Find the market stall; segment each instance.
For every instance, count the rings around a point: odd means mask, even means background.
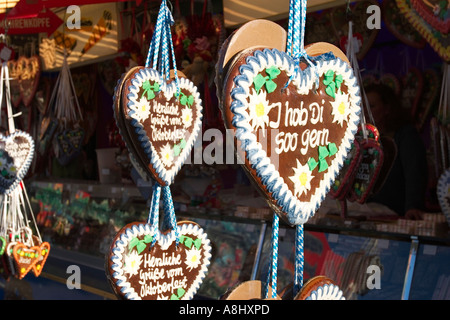
[[[307,1],[272,2],[238,1],[144,1],[73,1],[73,8],[60,7],[55,0],[30,4],[21,1],[1,17],[2,104],[0,122],[7,162],[16,150],[30,150],[15,176],[8,166],[2,172],[2,263],[1,294],[4,299],[113,299],[123,298],[226,299],[238,292],[240,284],[265,287],[255,298],[304,299],[307,280],[325,276],[328,282],[307,293],[310,298],[328,288],[333,298],[368,300],[446,300],[450,298],[449,171],[448,91],[449,79],[448,7],[439,5],[438,15],[430,13],[427,2],[390,0],[332,1]],[[384,83],[400,97],[402,114],[409,117],[425,149],[426,173],[422,181],[424,201],[420,219],[414,221],[385,204],[371,201],[386,183],[401,149],[374,120],[364,88]],[[174,280],[182,282],[176,274],[184,275],[188,286],[169,292],[138,286],[129,256],[141,262],[140,254],[158,248],[157,259],[175,255],[167,241],[186,250],[181,259],[188,264],[181,272],[176,261],[165,264]],[[294,92],[293,86],[307,96],[310,116],[292,107],[299,98],[286,103],[282,91]],[[236,106],[261,99],[263,109],[240,111]],[[270,153],[278,148],[280,167],[269,171],[265,164],[272,160]],[[295,82],[300,72],[305,78],[317,76],[317,86]],[[253,146],[253,131],[262,130],[262,136],[254,135],[265,149]],[[298,141],[308,144],[291,156],[299,132]],[[231,129],[246,130],[242,137],[229,135]],[[161,276],[156,282],[161,288],[170,286]],[[283,139],[269,132],[269,128],[282,131]],[[294,131],[303,120],[308,130]],[[30,260],[19,264],[21,251]],[[251,74],[255,81],[239,81]],[[302,201],[302,210],[296,210],[296,201]],[[314,176],[324,180],[316,186]],[[240,144],[250,144],[239,153]],[[304,12],[304,20],[294,18]],[[310,175],[301,176],[306,167]],[[289,197],[282,194],[289,188]]]

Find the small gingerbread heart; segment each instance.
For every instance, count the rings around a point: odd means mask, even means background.
[[[139,155],[136,157],[146,160],[154,179],[162,186],[170,185],[186,160],[201,129],[202,109],[200,95],[193,83],[188,79],[183,77],[167,82],[162,77],[158,71],[150,68],[137,67],[124,82],[123,97],[125,123],[129,133],[134,134],[131,138]]]
[[[50,244],[47,242],[43,242],[38,245],[37,254],[39,255],[37,260],[32,267],[33,272],[36,277],[38,277],[41,273],[49,255],[50,249]]]
[[[28,246],[22,243],[17,243],[13,249],[13,254],[16,266],[17,276],[20,279],[24,278],[26,275],[33,267],[39,258],[39,246]]]
[[[202,228],[195,223],[186,221],[177,222],[179,236],[177,240],[175,230],[171,230],[164,233],[156,232],[147,223],[132,223],[127,225],[120,230],[113,241],[107,261],[107,275],[114,290],[118,296],[124,299],[135,300],[188,300],[193,298],[207,272],[211,257],[211,247],[210,242]]]
[[[225,294],[221,296],[220,300],[282,300],[278,295],[274,299],[270,298],[265,298],[264,290],[264,286],[262,282],[258,280],[250,280],[238,284],[232,288],[229,289]],[[272,297],[272,289],[269,285],[268,297]]]
[[[34,143],[33,138],[28,134],[18,130],[7,136],[0,134],[0,192],[6,194],[10,193],[20,182],[25,176],[33,159],[34,151]]]

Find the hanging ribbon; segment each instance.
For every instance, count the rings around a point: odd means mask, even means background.
[[[269,271],[267,275],[267,278],[265,286],[265,298],[269,298],[269,287],[271,287],[271,299],[275,299],[277,295],[277,276],[278,254],[278,249],[279,227],[279,216],[276,214],[273,215],[272,232],[272,246],[271,263],[269,267]]]

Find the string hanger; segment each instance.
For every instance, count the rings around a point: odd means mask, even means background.
[[[155,30],[150,44],[145,66],[148,68],[150,67],[160,72],[165,81],[170,81],[170,70],[173,70],[177,90],[176,95],[178,98],[180,94],[179,82],[176,65],[176,59],[172,39],[171,27],[175,22],[170,9],[167,4],[167,0],[162,0],[155,27]]]

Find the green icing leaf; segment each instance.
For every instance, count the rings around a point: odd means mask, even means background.
[[[329,143],[328,146],[329,155],[331,156],[337,153],[338,150],[335,143]]]
[[[343,81],[343,79],[342,75],[338,74],[340,75],[336,75],[335,80],[336,87],[339,88]]]
[[[193,242],[192,238],[186,237],[185,242],[184,240],[184,245],[189,248],[191,248],[193,243]]]
[[[319,159],[319,167],[318,172],[322,172],[324,171],[328,168],[328,164],[325,159]]]
[[[134,247],[138,244],[140,240],[136,237],[134,238],[130,241],[130,242],[128,246],[128,250],[131,251],[133,248]]]
[[[334,82],[332,82],[326,87],[325,91],[328,95],[334,98],[335,98],[335,90],[336,86]]]
[[[194,102],[194,98],[191,94],[187,99],[187,102],[188,106],[192,106],[192,105]]]
[[[200,238],[197,238],[193,243],[196,248],[199,249],[200,249],[202,242]]]
[[[146,246],[144,242],[145,241],[139,241],[139,242],[136,246],[137,252],[140,254],[144,249],[145,251]]]
[[[153,236],[149,235],[145,235],[144,240],[143,238],[144,243],[148,243],[147,244],[152,242],[153,240]]]
[[[329,71],[326,71],[324,76],[326,77],[324,78],[333,78],[334,76],[334,71],[332,70],[328,70]]]
[[[274,79],[282,72],[277,68],[279,67],[274,66],[267,68],[266,68],[265,72],[269,75],[269,79]]]
[[[319,146],[318,148],[319,160],[324,159],[328,156],[329,156],[329,154],[328,149],[324,146]]]
[[[180,148],[183,149],[185,148],[186,144],[186,140],[185,139],[181,139],[180,143],[179,144]]]
[[[177,294],[178,298],[180,298],[185,294],[185,290],[184,289],[180,287],[180,288],[177,289]]]
[[[170,298],[170,300],[178,300],[180,299],[176,296],[178,295],[172,294]]]
[[[181,152],[181,147],[179,145],[175,145],[174,144],[173,151],[174,156],[178,156]]]
[[[318,164],[318,163],[315,159],[311,157],[307,162],[308,166],[310,171],[314,170]]]
[[[277,86],[275,82],[271,80],[267,80],[265,84],[268,94],[269,93],[274,92]]]
[[[181,97],[180,98],[180,102],[182,105],[186,105],[188,101],[188,100],[187,96],[183,93],[180,93]]]
[[[263,75],[259,74],[258,75],[254,77],[253,81],[255,88],[256,92],[259,93],[259,91],[265,83],[266,81],[266,77],[262,76]],[[267,78],[268,80],[268,77]]]

